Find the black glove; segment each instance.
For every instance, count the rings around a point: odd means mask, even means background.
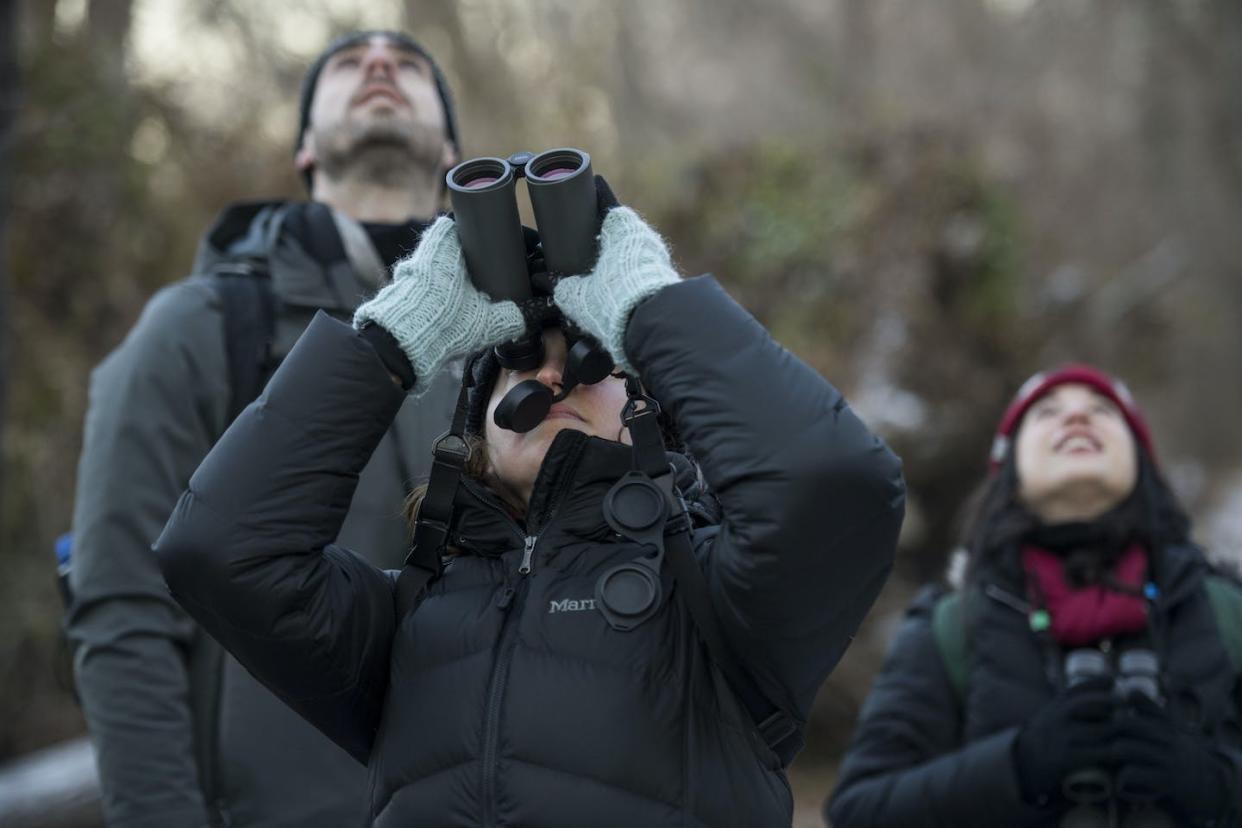
[[[1113,749],[1113,764],[1118,767],[1116,786],[1119,796],[1126,799],[1154,802],[1178,818],[1179,824],[1194,825],[1219,817],[1228,810],[1232,797],[1227,760],[1216,753],[1205,737],[1176,723],[1167,709],[1158,705],[1142,694],[1133,694],[1119,713]]]
[[[1038,711],[1023,727],[1015,741],[1013,752],[1016,773],[1023,797],[1028,803],[1042,805],[1065,803],[1062,787],[1064,779],[1073,772],[1087,768],[1109,765],[1113,755],[1110,749],[1115,728],[1112,721],[1117,705],[1113,695],[1111,679],[1103,678],[1084,682],[1066,690]]]
[[[610,186],[603,176],[596,174],[594,178],[597,200],[597,213],[598,220],[602,223],[608,212],[612,209],[620,206],[620,202],[615,195]]]

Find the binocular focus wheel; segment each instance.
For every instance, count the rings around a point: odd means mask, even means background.
[[[496,408],[493,419],[498,427],[519,433],[526,433],[538,426],[547,415],[553,402],[552,390],[536,380],[527,380],[518,384],[504,396]]]

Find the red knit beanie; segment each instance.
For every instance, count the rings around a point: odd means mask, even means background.
[[[1035,374],[1021,386],[1000,420],[994,439],[989,462],[989,472],[994,474],[1002,467],[1012,446],[1013,438],[1025,414],[1033,404],[1057,386],[1074,383],[1086,385],[1113,401],[1121,411],[1135,439],[1154,461],[1156,456],[1148,424],[1130,391],[1120,380],[1086,364],[1066,364],[1054,370]]]

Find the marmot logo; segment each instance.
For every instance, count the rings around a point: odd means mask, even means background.
[[[548,612],[550,614],[566,612],[575,612],[595,610],[595,601],[592,597],[586,599],[573,599],[551,600]]]

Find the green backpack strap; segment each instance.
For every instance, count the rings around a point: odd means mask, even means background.
[[[1224,577],[1217,575],[1208,575],[1205,579],[1205,587],[1222,642],[1228,654],[1235,673],[1242,673],[1242,589],[1239,585]]]
[[[961,702],[965,699],[968,674],[967,640],[962,608],[961,592],[955,591],[941,596],[934,605],[932,623],[935,640],[943,663],[956,695]]]

